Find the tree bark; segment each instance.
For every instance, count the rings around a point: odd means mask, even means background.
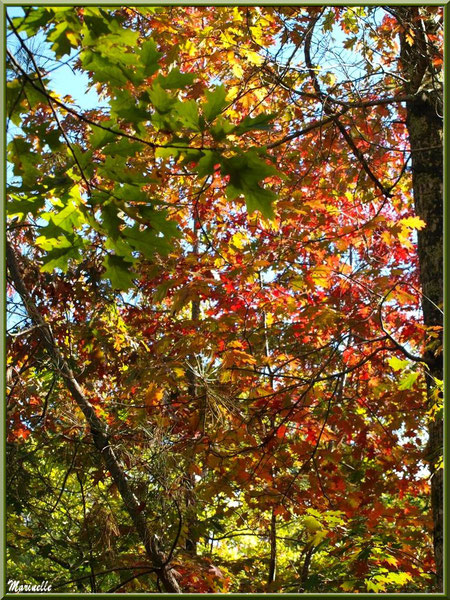
[[[189,474],[186,479],[185,503],[186,505],[185,516],[187,524],[187,535],[185,545],[186,551],[193,555],[197,555],[197,535],[195,530],[198,518],[197,511],[196,494],[195,490],[196,486],[195,474]],[[186,371],[186,375],[188,382],[188,393],[194,405],[199,402],[198,411],[198,429],[204,432],[205,424],[205,409],[204,402],[199,396],[199,388],[196,373],[189,367]],[[194,324],[200,319],[200,300],[191,300],[191,319]],[[192,250],[193,255],[198,256],[198,242],[197,219],[194,217],[193,232],[195,239]],[[188,360],[194,365],[195,356],[191,355]]]
[[[275,510],[276,509],[272,508],[271,522],[270,527],[270,559],[269,564],[268,585],[272,584],[276,580],[277,560],[277,555],[276,518]]]
[[[124,472],[119,463],[111,446],[106,426],[97,415],[94,408],[85,395],[64,357],[57,346],[50,328],[41,315],[24,283],[16,257],[11,245],[7,242],[6,249],[7,265],[15,288],[22,300],[30,318],[37,327],[43,344],[51,358],[55,368],[65,381],[66,386],[88,422],[95,446],[103,460],[116,485],[126,509],[132,521],[158,576],[167,592],[181,593],[181,589],[169,565],[165,564],[165,558],[158,546],[156,538],[150,533],[145,518],[139,509],[139,504],[128,483]]]
[[[427,378],[428,403],[430,407],[435,403],[435,379],[443,380],[442,338],[443,316],[443,159],[443,89],[437,70],[432,61],[432,51],[426,34],[435,32],[436,20],[431,14],[423,21],[418,11],[427,10],[416,7],[395,7],[397,17],[403,29],[401,36],[401,57],[403,73],[406,77],[405,91],[414,98],[406,102],[406,120],[411,151],[412,181],[416,214],[426,223],[426,227],[418,232],[419,273],[422,292],[422,307],[424,323],[429,332],[424,356],[429,367]],[[436,592],[443,592],[443,470],[435,466],[443,451],[443,419],[438,416],[429,424],[428,459],[431,476],[431,500],[433,515],[433,531],[436,568]]]
[[[305,591],[304,585],[308,578],[312,555],[313,555],[315,547],[310,543],[308,543],[304,551],[304,560],[300,577],[301,587],[300,585],[299,593],[304,593]]]

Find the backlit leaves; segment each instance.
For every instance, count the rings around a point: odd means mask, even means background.
[[[226,99],[227,93],[225,87],[222,85],[217,87],[212,91],[206,91],[205,95],[207,102],[202,106],[203,113],[205,117],[208,121],[212,121],[220,114],[227,104]]]
[[[133,284],[133,274],[131,271],[131,263],[125,260],[120,256],[109,254],[105,256],[104,263],[105,268],[104,277],[110,280],[113,288],[120,290],[128,290]]]
[[[167,558],[175,539],[172,561],[184,593],[415,592],[427,590],[433,570],[428,475],[423,465],[427,425],[443,410],[440,383],[426,406],[426,380],[421,363],[404,359],[401,346],[415,354],[437,352],[438,332],[427,331],[421,320],[415,230],[423,232],[426,224],[413,213],[410,173],[404,162],[406,142],[404,105],[374,103],[393,94],[392,76],[375,65],[398,63],[384,8],[243,7],[105,7],[32,8],[26,20],[14,20],[24,36],[38,33],[65,61],[72,52],[71,64],[99,95],[99,107],[83,110],[78,97],[57,96],[48,77],[45,84],[61,122],[59,126],[45,98],[16,72],[8,83],[9,139],[8,235],[23,252],[19,262],[27,285],[76,377],[108,432],[144,516]],[[96,578],[97,591],[158,592],[154,573],[125,582],[146,559],[108,471],[96,457],[84,417],[59,379],[51,391],[52,374],[38,341],[40,333],[19,321],[20,306],[13,288],[9,367],[8,442],[20,455],[11,462],[19,479],[10,489],[11,574],[23,577],[31,554],[35,569],[65,580],[68,571],[51,559],[50,551],[72,566],[89,553],[90,540],[97,565],[116,566],[115,550],[120,549],[124,571]],[[332,119],[322,125],[326,110],[335,111],[378,178],[389,185],[400,178],[390,198],[381,197]],[[318,97],[304,63],[304,36],[318,15],[311,43],[319,81],[328,98]],[[361,52],[357,82],[348,82],[334,67],[343,48]],[[267,584],[271,526],[276,528],[278,572],[274,582]],[[60,589],[89,592],[90,578]],[[364,40],[362,22],[370,14],[372,28]],[[83,564],[70,577],[85,577]],[[33,491],[33,503],[19,489]],[[46,515],[58,500],[50,523]]]

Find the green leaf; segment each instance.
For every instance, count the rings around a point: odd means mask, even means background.
[[[52,222],[57,227],[64,231],[71,233],[87,221],[78,207],[80,199],[78,186],[74,186],[69,193],[62,196],[61,200],[64,206],[62,210],[58,212],[47,212],[42,214],[42,218]]]
[[[133,272],[130,271],[131,263],[127,261],[125,261],[123,257],[114,255],[108,255],[105,256],[103,263],[105,267],[105,271],[102,277],[110,280],[113,288],[125,291],[133,286]]]
[[[111,250],[115,253],[113,254],[121,257],[128,262],[133,263],[135,262],[135,258],[133,255],[133,249],[128,240],[125,240],[120,234],[117,238],[107,237],[104,244],[107,250]]]
[[[137,142],[132,141],[126,138],[117,138],[117,136],[115,141],[106,145],[103,149],[102,153],[106,155],[117,156],[129,157],[133,157],[144,148],[144,144]]]
[[[276,197],[275,193],[258,185],[254,185],[251,187],[244,185],[242,190],[231,185],[227,185],[227,198],[231,200],[243,194],[246,202],[247,209],[250,214],[258,210],[267,219],[273,218],[274,212],[272,204]]]
[[[303,518],[303,523],[308,531],[308,532],[313,533],[323,529],[322,525],[315,517],[311,516],[307,516]]]
[[[30,36],[35,34],[44,27],[54,17],[54,12],[52,8],[42,7],[35,8],[33,7],[25,20],[22,16],[16,17],[12,20],[14,25],[18,32],[24,31]]]
[[[67,166],[71,166],[76,168],[76,173],[79,173],[80,166],[82,170],[84,175],[88,177],[92,176],[93,172],[93,164],[92,160],[93,152],[91,149],[85,151],[80,146],[76,144],[72,144],[72,151],[68,154],[69,160]],[[75,162],[74,154],[76,158]]]
[[[118,208],[110,203],[105,203],[102,207],[102,224],[107,234],[112,240],[116,240],[120,234],[119,227],[124,224],[123,220],[119,218],[118,213]]]
[[[61,22],[51,31],[47,37],[47,41],[53,42],[51,48],[55,54],[55,57],[58,59],[67,54],[70,54],[72,47],[75,47],[75,45],[71,43],[67,35],[70,31],[69,27],[67,22]]]
[[[131,123],[136,124],[140,122],[145,122],[150,120],[151,116],[147,111],[135,105],[129,105],[127,106],[123,106],[116,110],[115,109],[115,114],[119,117],[125,119]]]
[[[81,242],[77,245],[70,244],[68,247],[56,248],[48,252],[43,259],[43,263],[40,269],[43,272],[51,272],[55,269],[60,269],[64,272],[67,271],[68,265],[70,260],[78,261],[81,257],[80,251],[82,247]]]
[[[111,115],[126,119],[133,123],[137,123],[141,121],[149,121],[152,115],[141,105],[136,105],[136,98],[127,90],[117,89],[115,92],[115,97],[110,101]]]
[[[361,561],[366,561],[370,556],[372,552],[372,547],[370,546],[365,546],[359,553],[357,556],[357,559]]]
[[[406,377],[402,378],[399,384],[398,389],[402,391],[411,389],[416,381],[419,375],[419,373],[417,372],[413,372],[409,374]]]
[[[114,196],[126,202],[132,202],[147,203],[149,199],[146,191],[142,190],[141,186],[135,184],[127,183],[123,183],[125,184],[115,185],[113,192]],[[151,183],[150,179],[147,183]]]
[[[21,113],[28,112],[28,108],[24,108],[22,105],[21,100],[25,98],[24,91],[25,84],[17,79],[15,79],[7,82],[6,93],[6,98],[7,102],[6,109],[6,113],[13,123],[14,125],[18,126],[21,122]]]
[[[199,115],[198,106],[194,99],[186,101],[178,102],[174,108],[182,123],[185,128],[191,129],[195,131],[201,131],[201,128],[199,120]]]
[[[94,149],[98,149],[107,144],[113,140],[117,138],[117,135],[109,131],[93,126],[93,132],[89,139],[90,143]],[[105,126],[110,126],[111,123],[105,123]]]
[[[276,117],[276,113],[271,113],[266,115],[264,114],[259,115],[254,118],[249,116],[244,119],[236,128],[235,133],[240,135],[249,131],[254,130],[270,130],[273,126],[269,123]]]
[[[192,84],[195,78],[195,75],[191,73],[182,73],[178,68],[174,68],[170,70],[167,76],[159,75],[158,76],[155,81],[158,84],[164,89],[181,89],[187,86]]]
[[[205,94],[207,101],[203,106],[203,113],[205,117],[209,122],[215,119],[227,104],[226,99],[227,92],[226,91],[225,86],[221,85],[216,87],[214,91],[206,91]]]
[[[247,152],[228,159],[222,159],[221,164],[223,174],[230,176],[230,183],[236,187],[242,189],[244,185],[251,186],[265,179],[266,177],[273,176],[284,177],[276,168],[260,158],[255,150],[251,150]]]
[[[142,170],[131,170],[127,164],[127,158],[120,156],[108,156],[103,164],[99,165],[97,173],[103,177],[106,177],[114,181],[135,185],[140,183],[147,184],[154,182]]]
[[[344,592],[351,591],[353,590],[355,586],[355,581],[353,580],[349,580],[351,581],[344,581],[340,586],[340,587]]]
[[[165,237],[156,235],[154,231],[150,228],[146,228],[145,230],[141,230],[139,225],[125,228],[122,232],[124,238],[133,248],[144,256],[149,259],[153,259],[156,252],[166,254],[171,250],[171,246]]]
[[[273,192],[260,186],[260,182],[269,176],[277,175],[281,175],[274,166],[269,164],[260,158],[255,150],[251,150],[248,152],[228,159],[222,159],[221,164],[221,169],[222,173],[230,177],[227,189],[227,197],[231,200],[243,194],[245,197],[247,208],[250,214],[256,210],[260,211],[266,218],[272,218],[274,214],[272,207],[272,203],[276,196]]]
[[[14,175],[21,176],[24,187],[31,189],[35,187],[37,179],[41,177],[42,173],[35,165],[39,163],[40,159],[38,155],[34,152],[31,144],[22,137],[15,137],[8,145],[8,160],[14,164]]]
[[[65,144],[62,137],[59,129],[51,129],[53,130],[48,130],[44,132],[42,136],[45,141],[48,145],[51,150],[54,151],[61,150],[65,148]]]
[[[158,112],[154,112],[151,116],[151,121],[152,125],[156,131],[160,131],[167,132],[176,133],[180,130],[180,125],[171,113],[167,112],[163,114]]]
[[[149,97],[151,102],[156,110],[160,113],[166,113],[170,111],[172,107],[177,101],[162,88],[160,84],[154,83],[148,92]]]
[[[334,12],[331,8],[327,13],[324,19],[323,18],[323,23],[322,27],[323,31],[331,31],[336,20],[336,17]]]
[[[144,68],[145,77],[149,77],[159,69],[158,61],[162,55],[157,49],[155,41],[152,38],[142,44],[141,48],[140,57],[140,61]]]
[[[88,71],[92,72],[92,78],[97,82],[111,84],[117,86],[124,86],[127,82],[128,78],[123,69],[122,69],[100,53],[89,50],[82,53],[81,58],[82,66]]]
[[[73,244],[64,232],[52,224],[50,225],[39,229],[40,235],[36,239],[36,245],[38,246],[47,252],[51,252],[55,249],[63,249],[71,248]]]
[[[89,32],[90,38],[93,41],[101,36],[109,33],[109,27],[104,15],[101,16],[93,13],[93,9],[90,7],[85,7],[84,16],[83,14],[84,27],[87,31],[83,37],[83,44],[86,45],[86,33]]]
[[[226,196],[228,200],[234,200],[240,196],[243,195],[243,191],[240,187],[238,188],[236,187],[232,184],[228,184],[227,188],[226,189]]]
[[[45,206],[45,199],[42,195],[31,197],[22,197],[15,194],[11,194],[7,202],[7,213],[8,217],[13,217],[18,216],[21,220],[29,214],[36,216],[39,210]]]
[[[106,36],[102,37],[101,42],[101,47],[105,48],[105,54],[110,54],[111,47],[118,47],[123,52],[125,45],[132,49],[136,48],[139,35],[139,33],[133,29],[128,27],[125,28],[121,26],[121,20],[116,17],[111,19],[109,25],[110,33]]]
[[[369,591],[373,591],[376,593],[377,593],[384,588],[383,584],[379,583],[378,584],[371,580],[365,580],[368,592]]]
[[[174,238],[172,237],[178,238],[182,237],[176,222],[169,219],[168,212],[165,210],[155,210],[149,206],[140,208],[140,214],[149,221],[152,227],[157,231],[162,233],[166,239]]]
[[[205,177],[206,175],[213,174],[214,170],[214,166],[220,162],[220,156],[215,152],[205,152],[205,155],[200,159],[196,168],[199,177]]]
[[[210,132],[213,138],[217,141],[221,141],[225,139],[227,135],[234,132],[237,127],[228,121],[228,120],[221,116],[219,116],[213,126],[210,128]]]
[[[155,156],[156,158],[160,158],[167,159],[171,157],[178,158],[179,154],[182,152],[174,147],[160,147],[162,148],[157,148],[155,152]]]

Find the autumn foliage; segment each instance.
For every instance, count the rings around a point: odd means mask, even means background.
[[[33,303],[51,329],[52,338],[105,430],[140,511],[182,592],[430,592],[433,588],[434,567],[427,444],[427,425],[440,411],[438,380],[432,405],[427,400],[427,365],[421,358],[429,344],[439,354],[439,328],[430,331],[422,320],[417,237],[427,224],[414,210],[399,36],[405,31],[388,9],[365,7],[212,7],[106,8],[40,7],[11,18],[8,93],[9,140],[8,235]],[[162,581],[125,509],[122,491],[92,441],[92,427],[70,392],[18,290],[11,279],[8,375],[8,577],[39,582],[42,572],[60,592],[159,592]],[[99,108],[83,109],[67,90],[53,90],[49,70],[67,59],[99,97]],[[441,72],[442,30],[427,38],[436,79]],[[37,33],[51,62],[42,63],[29,41]],[[418,17],[439,24],[441,8],[426,7]]]

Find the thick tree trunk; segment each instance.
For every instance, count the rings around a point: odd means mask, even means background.
[[[6,248],[7,264],[15,289],[21,297],[30,318],[39,329],[41,340],[58,372],[62,376],[69,391],[86,418],[96,447],[116,485],[126,509],[132,521],[158,576],[167,592],[182,593],[172,570],[166,563],[164,555],[159,548],[155,537],[150,533],[144,516],[140,511],[138,502],[129,485],[124,472],[111,446],[106,426],[97,415],[94,408],[84,393],[56,344],[50,328],[41,315],[26,287],[22,278],[15,254],[8,242]]]
[[[433,395],[435,388],[435,379],[443,380],[442,337],[443,315],[443,194],[443,91],[433,64],[426,33],[433,33],[437,23],[431,18],[423,21],[418,18],[420,9],[416,7],[398,7],[399,21],[404,28],[401,38],[401,55],[403,71],[407,78],[407,93],[414,95],[414,99],[407,102],[407,125],[411,150],[412,172],[412,181],[416,214],[426,223],[426,227],[418,233],[418,251],[424,325],[429,329],[425,358],[429,367],[427,378],[428,402],[431,407],[437,401]],[[441,592],[443,588],[443,469],[435,467],[443,452],[443,424],[440,416],[429,424],[428,459],[431,476],[431,495],[434,529],[434,547],[436,566],[436,591]],[[407,38],[406,33],[412,34]]]
[[[424,323],[429,328],[442,327],[443,287],[443,196],[442,121],[438,118],[432,97],[428,98],[424,97],[407,104],[407,122],[410,139],[412,156],[413,184],[416,214],[427,223],[426,228],[418,232],[418,248],[421,286],[423,295],[422,304]],[[429,424],[428,454],[431,476],[431,492],[434,528],[434,546],[437,575],[437,591],[442,591],[443,571],[443,468],[436,469],[436,463],[442,454],[443,446],[443,426],[442,419],[438,417]],[[443,380],[442,347],[442,332],[431,329],[425,357],[429,365],[429,377],[427,381],[429,406],[433,405],[436,401],[433,397],[434,379]],[[426,144],[435,149],[425,150],[419,149]],[[437,338],[432,336],[438,332]]]
[[[442,121],[436,114],[436,110],[432,95],[428,98],[425,94],[416,101],[408,103],[407,112],[407,122],[410,139],[412,156],[413,184],[416,212],[428,225],[418,233],[418,248],[421,284],[423,296],[422,304],[424,323],[428,328],[442,327],[443,287],[443,196]],[[442,591],[443,571],[443,468],[436,469],[436,463],[442,454],[443,446],[443,424],[441,418],[437,418],[429,424],[428,458],[431,474],[431,493],[434,527],[434,546],[437,575],[437,591]],[[437,338],[429,337],[426,358],[430,367],[427,381],[429,406],[436,402],[432,395],[435,387],[434,378],[443,380],[442,347],[442,335],[439,330]],[[424,145],[430,146],[430,150],[421,149]]]

